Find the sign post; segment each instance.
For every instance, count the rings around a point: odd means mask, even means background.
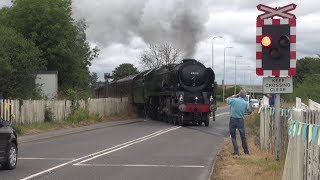
[[[293,89],[292,82],[292,78],[296,73],[296,16],[288,12],[295,9],[297,5],[295,4],[290,4],[286,6],[273,8],[265,5],[259,4],[256,9],[265,12],[258,16],[256,25],[257,29],[256,33],[256,74],[259,76],[273,76],[276,78],[263,78],[263,93],[271,93],[275,94],[275,102],[274,106],[275,110],[274,119],[275,123],[274,132],[275,133],[274,158],[279,161],[281,136],[280,125],[280,93],[292,93]],[[274,19],[275,15],[282,19]],[[289,76],[289,78],[285,77]]]

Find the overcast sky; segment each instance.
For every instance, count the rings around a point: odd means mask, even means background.
[[[223,39],[214,38],[214,70],[216,74],[216,80],[220,84],[223,77],[224,47],[231,46],[233,47],[226,49],[226,84],[234,84],[235,70],[235,58],[237,61],[237,80],[238,84],[249,83],[261,84],[261,79],[255,75],[255,56],[256,16],[262,13],[257,10],[256,6],[260,3],[274,7],[279,6],[283,6],[291,3],[295,3],[299,6],[293,12],[297,17],[297,54],[298,58],[309,56],[315,56],[320,53],[320,48],[317,42],[320,42],[320,22],[318,18],[320,17],[320,0],[314,0],[296,1],[277,0],[277,4],[269,0],[189,0],[73,0],[73,13],[75,19],[85,18],[89,27],[87,31],[88,40],[92,46],[97,45],[101,50],[99,58],[95,59],[90,68],[91,72],[97,72],[102,79],[104,72],[110,72],[121,63],[131,63],[140,68],[142,67],[138,62],[139,55],[145,50],[150,43],[168,42],[183,50],[186,57],[191,57],[201,61],[208,67],[212,67],[212,40],[214,36],[223,36]],[[10,0],[0,0],[0,6],[9,5]],[[241,55],[242,57],[234,58]]]

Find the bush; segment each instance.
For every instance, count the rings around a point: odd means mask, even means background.
[[[78,109],[74,111],[67,119],[67,121],[73,123],[77,123],[88,120],[90,118],[89,113],[89,112],[83,109]]]
[[[313,101],[320,102],[320,93],[319,95],[320,89],[320,76],[315,74],[313,75],[306,75],[301,84],[299,84],[299,86],[294,88],[294,90],[293,94],[284,95],[284,97],[287,101],[294,102],[295,102],[295,97],[299,97],[304,101],[302,102],[306,102],[309,100],[307,99],[312,99]]]
[[[51,122],[55,119],[54,118],[51,108],[48,108],[46,105],[45,112],[45,117],[44,121],[47,122]]]
[[[24,134],[23,133],[23,129],[21,125],[17,124],[12,124],[12,127],[18,135]]]
[[[251,115],[247,117],[246,122],[248,129],[254,136],[258,136],[259,138],[260,134],[260,115],[257,111],[257,110],[253,112],[250,114]]]

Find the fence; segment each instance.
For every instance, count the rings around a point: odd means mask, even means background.
[[[280,158],[285,159],[285,163],[282,180],[319,180],[320,178],[320,119],[319,121],[320,113],[320,104],[319,104],[309,99],[308,106],[302,103],[300,98],[296,98],[296,107],[291,109],[281,109],[281,149]],[[261,148],[273,152],[274,138],[274,134],[273,130],[274,124],[273,113],[274,109],[267,106],[260,109],[260,144]]]
[[[275,109],[271,107],[268,107],[268,98],[264,97],[262,101],[264,102],[261,109],[260,110],[260,148],[267,151],[272,152],[274,151],[275,137],[274,126],[275,128],[274,113]],[[288,141],[288,126],[287,122],[290,117],[289,112],[290,114],[290,109],[281,109],[280,118],[280,124],[281,122],[280,131],[280,152],[279,156],[284,159],[286,154]]]
[[[128,98],[104,98],[102,99],[95,99],[81,100],[73,102],[68,100],[47,100],[49,101],[41,100],[0,100],[0,117],[3,119],[14,121],[14,123],[27,123],[44,122],[46,110],[52,113],[54,121],[62,121],[67,119],[71,113],[73,107],[81,108],[87,110],[91,116],[97,114],[104,117],[109,115],[116,114],[124,113],[128,111],[129,105]]]
[[[302,101],[299,99],[297,99],[296,106],[301,108],[293,110],[293,120],[294,120],[291,124],[291,133],[288,144],[288,149],[285,164],[283,176],[282,180],[320,180],[320,136],[318,129],[320,126],[320,119],[319,121],[320,113],[320,104],[317,103],[311,100],[310,99],[307,107],[304,103],[298,104]]]

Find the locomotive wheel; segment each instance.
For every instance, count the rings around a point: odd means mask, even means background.
[[[202,121],[198,121],[198,125],[201,126],[203,122]]]

